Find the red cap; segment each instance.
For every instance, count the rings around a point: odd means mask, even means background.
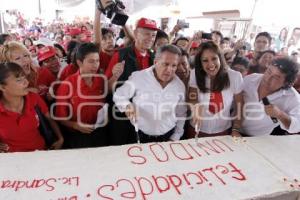
[[[155,21],[150,19],[144,18],[142,18],[138,20],[137,24],[137,28],[145,28],[154,30],[158,30],[157,26]]]
[[[40,49],[39,48],[38,55],[38,61],[40,62],[52,57],[56,55],[56,51],[55,51],[54,47],[50,46],[46,46],[44,47]]]
[[[77,28],[70,28],[68,33],[70,34],[68,35],[75,36],[81,34],[81,29]]]
[[[191,48],[198,48],[199,47],[199,43],[198,43],[194,41],[193,41],[191,45]]]

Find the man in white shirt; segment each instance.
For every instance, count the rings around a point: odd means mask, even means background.
[[[290,133],[296,133],[300,132],[300,96],[292,86],[297,76],[299,65],[292,60],[287,58],[276,58],[268,68],[264,74],[252,74],[245,77],[243,86],[244,106],[243,105],[244,113],[241,132],[246,135],[251,136],[269,135],[275,127],[280,126],[280,128],[285,130]]]
[[[147,69],[140,71],[134,72],[124,84],[124,85],[118,88],[113,96],[113,100],[120,111],[125,113],[133,125],[139,129],[138,133],[140,138],[140,142],[144,143],[149,142],[159,142],[171,140],[179,140],[183,133],[183,128],[185,120],[187,108],[185,104],[185,87],[181,80],[175,75],[181,53],[177,47],[173,45],[167,45],[160,48],[155,55],[154,65]],[[122,134],[122,130],[120,130],[120,134]]]

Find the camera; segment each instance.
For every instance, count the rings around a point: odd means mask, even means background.
[[[123,11],[125,8],[124,3],[119,0],[96,0],[96,4],[98,9],[107,16],[107,18],[111,19],[111,23],[114,24],[124,26],[126,23],[129,17]]]
[[[204,39],[211,40],[212,38],[212,34],[211,33],[207,33],[203,32],[202,35],[202,39]]]
[[[177,20],[177,24],[181,29],[188,28],[189,28],[189,23],[188,23],[183,20]]]
[[[241,49],[243,50],[247,50],[247,46],[245,45],[243,45]]]

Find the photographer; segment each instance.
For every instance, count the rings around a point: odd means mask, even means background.
[[[256,65],[257,63],[258,57],[260,54],[260,53],[270,49],[272,37],[271,36],[268,32],[261,32],[256,35],[254,43],[254,53],[249,53],[245,56],[249,59],[250,59],[251,65]],[[232,56],[237,53],[247,49],[247,46],[245,41],[241,39],[237,41],[234,47],[234,50],[228,54],[226,55],[228,56]]]
[[[185,22],[185,20],[180,20],[178,19],[176,24],[173,28],[171,32],[169,33],[169,37],[170,41],[177,43],[175,42],[177,38],[178,40],[178,32],[181,30],[185,30],[183,29],[189,28],[189,23]]]
[[[115,46],[116,41],[114,32],[110,29],[101,27],[101,11],[97,8],[95,9],[94,30],[94,37],[95,35],[94,42],[95,44],[99,45],[100,65],[100,70],[104,73],[108,67],[108,66],[113,55],[116,51]],[[124,25],[123,29],[126,35],[127,35],[132,41],[134,38],[133,34],[128,26]]]
[[[245,41],[242,39],[239,40],[235,43],[232,51],[225,52],[225,54],[223,51],[225,59],[228,64],[231,65],[232,61],[236,58],[234,57],[244,57],[245,51],[246,50]]]
[[[106,15],[106,17],[110,19],[112,24],[123,26],[125,25],[128,19],[128,15],[125,14],[123,10],[126,8],[121,0],[96,0],[96,5],[97,9]]]

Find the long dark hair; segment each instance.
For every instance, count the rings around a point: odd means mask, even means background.
[[[26,40],[30,41],[32,47],[34,45],[33,41],[30,37],[26,37],[23,41],[24,46],[26,46],[25,41],[26,43]]]
[[[67,54],[65,50],[60,44],[56,43],[55,42],[54,47],[55,47],[59,49],[62,53],[63,54],[63,58],[67,56]]]
[[[227,72],[227,68],[224,57],[219,48],[214,42],[210,41],[201,44],[199,48],[199,51],[195,58],[195,72],[197,85],[200,90],[200,91],[205,93],[211,91],[217,91],[221,92],[224,89],[229,87],[230,85],[229,77]],[[206,87],[206,83],[205,78],[207,75],[203,68],[201,60],[202,55],[205,50],[209,50],[217,54],[219,58],[220,62],[220,68],[214,79],[212,83],[212,87],[210,89]]]
[[[75,61],[73,60],[75,60],[74,56],[75,58],[76,49],[81,43],[74,40],[71,40],[67,46],[67,64],[73,63],[73,64],[77,62]]]

